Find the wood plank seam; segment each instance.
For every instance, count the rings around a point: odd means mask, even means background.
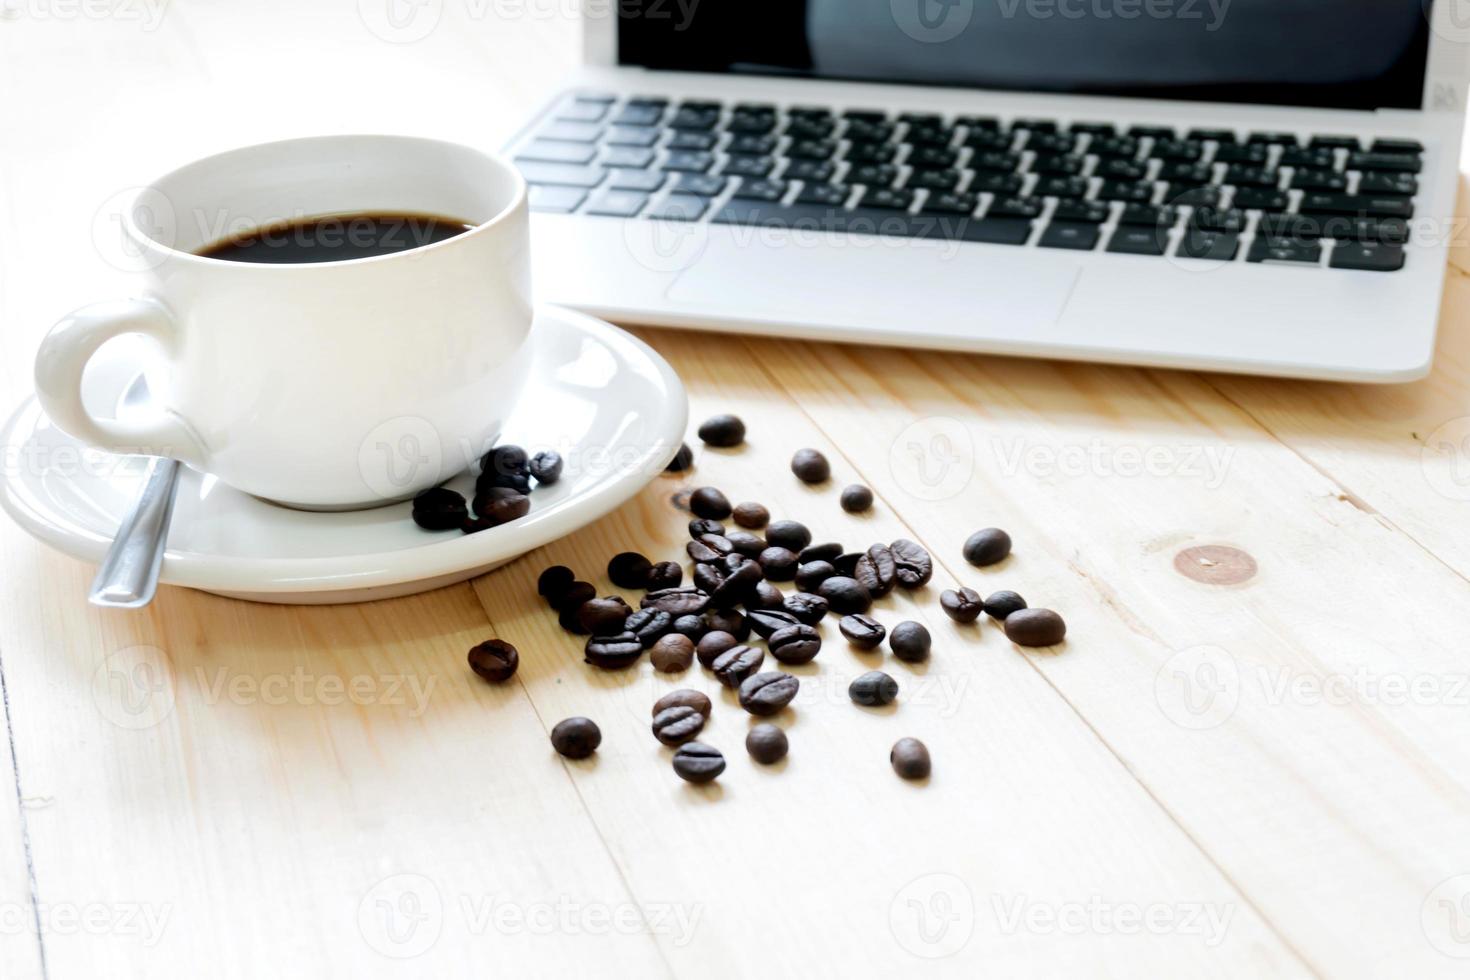
[[[5,677],[3,652],[0,652],[0,706],[4,710],[6,743],[11,759],[13,780],[20,833],[20,841],[25,869],[32,922],[37,945],[37,952],[42,978],[49,977],[44,937],[41,927],[38,882],[34,862],[17,751],[11,719],[9,695]]]

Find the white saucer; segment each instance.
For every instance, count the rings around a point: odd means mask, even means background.
[[[198,471],[183,470],[161,581],[252,601],[313,604],[355,602],[410,594],[469,579],[588,524],[628,500],[662,471],[681,445],[687,420],[687,398],[681,381],[665,360],[636,338],[603,321],[558,307],[539,307],[532,335],[536,344],[532,375],[500,441],[535,451],[553,448],[565,458],[564,474],[556,484],[532,491],[532,512],[520,520],[473,534],[423,531],[412,522],[407,502],[367,511],[319,513],[287,509],[239,492]],[[98,563],[139,491],[149,460],[88,449],[52,425],[29,398],[0,432],[5,454],[0,504],[26,531],[65,553]],[[126,367],[97,362],[89,373],[87,403],[116,405],[137,373],[135,359]],[[467,472],[448,484],[471,497],[474,477]]]

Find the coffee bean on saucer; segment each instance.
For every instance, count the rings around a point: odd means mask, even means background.
[[[781,590],[770,582],[763,580],[756,584],[744,603],[747,608],[766,609],[778,609],[784,607],[785,597]]]
[[[725,760],[722,754],[712,746],[697,741],[686,743],[677,748],[673,756],[672,765],[676,774],[686,781],[697,784],[707,783],[718,777],[725,767]]]
[[[530,493],[532,489],[529,473],[502,473],[492,470],[488,470],[477,476],[475,486],[477,495],[482,495],[493,489],[508,489],[524,495]]]
[[[1004,621],[1003,627],[1007,637],[1016,644],[1029,647],[1046,647],[1061,643],[1065,636],[1066,626],[1061,616],[1052,610],[1043,608],[1026,608],[1011,613]]]
[[[724,448],[739,446],[745,439],[746,429],[742,420],[733,414],[719,414],[709,418],[698,428],[698,434],[701,440],[708,445]]]
[[[553,603],[553,607],[559,611],[568,611],[573,612],[584,603],[596,598],[596,590],[590,583],[579,581],[573,581],[557,598]]]
[[[470,514],[463,495],[443,487],[433,487],[419,493],[412,502],[412,518],[417,525],[425,530],[438,531],[459,529]]]
[[[555,750],[564,757],[575,759],[582,759],[591,755],[601,743],[601,732],[597,725],[586,717],[571,717],[559,722],[551,731],[551,742]]]
[[[543,486],[555,484],[561,477],[564,465],[563,459],[560,454],[553,451],[544,451],[536,454],[529,462],[530,475],[535,478],[538,484]]]
[[[688,522],[688,531],[691,539],[698,539],[704,535],[708,534],[725,535],[726,527],[719,521],[705,518],[694,518]]]
[[[630,616],[632,611],[621,597],[611,596],[592,600],[582,604],[577,611],[578,621],[586,631],[596,636],[613,636],[624,632],[626,622]]]
[[[746,618],[754,632],[764,639],[768,639],[779,630],[789,626],[801,625],[795,616],[783,610],[771,609],[750,609]]]
[[[890,761],[895,771],[901,778],[913,780],[922,779],[930,775],[931,769],[931,759],[926,746],[919,740],[907,737],[899,740],[894,744],[890,754]]]
[[[855,703],[869,707],[883,706],[891,703],[896,699],[899,688],[897,681],[885,672],[874,670],[863,674],[851,682],[848,689],[849,698]]]
[[[621,669],[631,666],[641,657],[644,648],[639,640],[634,634],[626,632],[611,636],[594,636],[589,638],[584,649],[584,659],[586,663],[604,669]]]
[[[745,679],[739,686],[738,699],[742,707],[751,714],[764,717],[776,714],[784,708],[793,700],[799,689],[799,679],[789,674],[773,671],[757,673]]]
[[[699,734],[705,725],[707,716],[694,708],[686,706],[674,706],[665,709],[655,716],[651,726],[653,733],[659,742],[669,746],[677,746],[689,741]]]
[[[811,561],[799,566],[796,572],[795,581],[798,587],[804,592],[815,592],[822,582],[836,575],[836,569],[827,561]]]
[[[889,544],[896,563],[896,580],[898,585],[906,589],[916,589],[928,583],[933,573],[933,564],[931,556],[924,548],[915,542],[907,539],[899,539]]]
[[[486,521],[492,526],[497,526],[525,516],[530,511],[530,498],[521,492],[503,487],[491,487],[476,495],[473,502],[473,508],[477,516]]]
[[[473,672],[484,679],[493,683],[502,683],[510,679],[517,671],[519,660],[518,650],[512,645],[500,639],[490,639],[472,648],[468,654],[468,662]]]
[[[504,445],[493,448],[482,457],[480,462],[482,473],[491,473],[505,475],[529,475],[529,456],[522,447],[514,445]]]
[[[638,553],[629,551],[617,554],[608,562],[607,575],[614,585],[627,589],[642,589],[647,588],[652,565],[649,559]]]
[[[778,630],[767,638],[767,645],[773,657],[782,663],[793,664],[802,664],[810,662],[820,651],[822,643],[821,636],[813,627],[798,623]]]
[[[762,566],[766,578],[773,581],[789,581],[794,577],[798,564],[796,553],[784,547],[768,547],[761,552],[757,559]]]
[[[830,476],[830,464],[824,455],[816,450],[807,448],[799,450],[794,454],[791,463],[791,471],[802,481],[809,484],[815,484],[825,482]]]
[[[701,665],[705,667],[711,667],[719,656],[738,645],[739,641],[735,635],[723,630],[712,630],[701,637],[696,644],[696,655]]]
[[[812,544],[801,550],[798,556],[799,563],[804,564],[815,561],[822,561],[831,562],[841,554],[843,550],[841,543],[831,542],[819,544]]]
[[[1012,545],[1010,536],[1003,530],[996,528],[985,528],[974,533],[966,541],[963,548],[963,556],[970,564],[983,567],[994,564],[1002,560],[1010,553]]]
[[[734,609],[721,609],[709,611],[706,615],[706,620],[710,630],[731,634],[739,642],[744,642],[749,636],[751,627],[747,616]]]
[[[1019,610],[1027,608],[1027,604],[1023,597],[1012,591],[1003,590],[993,593],[984,600],[984,610],[987,615],[1003,623],[1013,613]]]
[[[879,598],[891,592],[897,580],[897,560],[891,547],[880,543],[871,546],[857,561],[852,576],[864,586],[874,598]]]
[[[656,608],[669,613],[675,617],[690,614],[698,614],[704,612],[710,602],[708,594],[696,588],[687,586],[649,592],[640,601],[640,607],[645,608]]]
[[[675,473],[687,471],[693,464],[693,452],[687,444],[681,444],[680,448],[666,467],[665,472]]]
[[[718,681],[726,687],[735,689],[747,678],[758,671],[764,660],[764,653],[758,649],[743,645],[736,645],[718,656],[711,665],[711,669]]]
[[[858,563],[865,556],[866,552],[847,552],[829,560],[839,575],[846,577],[854,577]]]
[[[871,605],[871,594],[857,579],[834,575],[824,580],[817,589],[817,594],[826,599],[832,611],[842,615],[867,612]]]
[[[823,597],[810,593],[800,592],[787,597],[780,606],[800,622],[809,626],[814,626],[821,622],[829,610],[829,603]]]
[[[926,627],[914,621],[905,621],[896,625],[890,633],[889,644],[895,656],[906,662],[915,663],[928,659],[932,643],[931,637]]]
[[[673,691],[659,698],[653,706],[652,713],[655,717],[664,710],[677,706],[685,706],[693,708],[708,718],[712,710],[712,704],[710,698],[702,692],[686,688]]]
[[[648,608],[629,613],[625,618],[624,630],[634,635],[645,649],[651,648],[659,639],[671,631],[675,617],[668,612],[653,608]]]
[[[864,485],[853,484],[844,488],[840,497],[840,505],[845,512],[852,513],[861,513],[870,509],[874,500],[873,491]]]
[[[735,552],[756,560],[767,546],[765,540],[758,535],[742,530],[731,530],[725,537]]]
[[[551,602],[566,592],[571,586],[575,580],[575,574],[569,567],[562,565],[555,565],[549,567],[542,572],[538,578],[537,587],[539,595]]]
[[[682,671],[691,667],[694,657],[694,643],[686,636],[676,633],[669,633],[656,640],[650,650],[650,660],[657,671],[670,673]]]
[[[785,548],[793,552],[800,552],[811,543],[811,533],[804,524],[791,520],[780,520],[769,523],[766,529],[766,538],[768,546]]]
[[[682,583],[683,571],[682,567],[678,562],[668,561],[662,561],[652,565],[644,587],[651,591],[656,591],[678,587]]]
[[[756,502],[742,502],[734,506],[732,512],[733,520],[743,528],[758,529],[765,527],[769,521],[770,515],[766,507]]]
[[[881,623],[869,616],[858,614],[844,615],[839,622],[839,630],[852,646],[865,650],[876,649],[885,639],[886,629]]]
[[[701,487],[692,493],[689,500],[690,510],[698,517],[721,521],[731,516],[732,508],[726,496],[714,487]]]
[[[962,588],[958,590],[946,590],[941,593],[940,600],[941,608],[949,618],[958,623],[969,624],[974,622],[984,610],[984,601],[978,592],[969,588]]]
[[[764,765],[773,764],[786,756],[789,749],[788,739],[785,733],[779,726],[769,723],[761,723],[751,728],[746,737],[745,743],[748,753],[754,761]]]
[[[709,631],[708,625],[703,615],[685,615],[674,618],[671,628],[671,632],[688,637],[691,641],[696,642]]]

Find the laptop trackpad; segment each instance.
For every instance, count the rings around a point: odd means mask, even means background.
[[[1049,252],[1044,261],[1031,249],[866,236],[830,236],[744,226],[689,224],[686,234],[701,241],[685,241],[680,251],[683,268],[666,292],[667,299],[684,309],[708,309],[714,315],[905,332],[905,328],[969,338],[982,331],[989,339],[1034,341],[1036,331],[1051,326],[1058,318],[1079,275],[1081,264]]]

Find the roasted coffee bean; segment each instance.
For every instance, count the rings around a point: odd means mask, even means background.
[[[840,555],[830,560],[838,574],[847,577],[854,577],[858,563],[864,556],[866,552],[849,552]]]
[[[477,517],[466,519],[461,526],[461,530],[466,534],[471,534],[486,530],[496,526],[503,522],[487,518]]]
[[[758,535],[742,530],[732,530],[725,536],[735,552],[756,560],[767,546],[765,540]]]
[[[678,689],[659,698],[653,706],[652,713],[654,717],[669,708],[677,706],[685,706],[693,708],[708,718],[712,710],[712,703],[709,697],[702,692],[691,689]]]
[[[984,601],[978,592],[969,588],[962,588],[958,590],[946,590],[941,593],[940,600],[941,607],[947,616],[957,623],[969,624],[978,619],[984,609]]]
[[[443,487],[434,487],[423,491],[414,498],[412,506],[412,518],[417,525],[426,530],[437,531],[457,529],[469,518],[469,509],[464,497],[457,492]]]
[[[891,703],[896,699],[899,689],[897,681],[891,676],[881,671],[875,670],[861,675],[852,681],[848,689],[849,698],[856,704],[870,707],[883,706]]]
[[[671,631],[675,617],[668,612],[654,608],[648,608],[629,613],[625,618],[624,630],[634,635],[645,649],[651,648],[659,639]]]
[[[840,615],[866,612],[871,606],[871,595],[865,586],[856,579],[835,575],[824,580],[818,588],[817,593],[828,601],[830,609]]]
[[[578,621],[587,632],[597,636],[612,636],[624,632],[624,625],[630,616],[632,611],[621,597],[609,596],[598,599],[594,599],[582,604],[577,611]]]
[[[582,759],[591,755],[601,743],[601,732],[597,725],[586,717],[571,717],[561,721],[552,729],[550,738],[554,749],[562,756],[573,759]]]
[[[676,473],[687,471],[693,464],[693,451],[687,444],[681,444],[680,448],[666,467],[665,472]]]
[[[736,645],[718,656],[712,664],[710,668],[719,682],[726,687],[735,689],[747,678],[758,671],[764,660],[764,653],[758,649],[743,645]]]
[[[845,487],[840,496],[840,505],[845,512],[852,513],[861,513],[870,509],[874,501],[873,491],[864,485],[853,484]]]
[[[689,502],[690,509],[696,516],[712,520],[721,521],[731,516],[732,510],[730,503],[722,492],[712,487],[703,487],[695,490],[691,495]]]
[[[745,679],[740,685],[738,695],[739,703],[749,713],[758,716],[769,716],[777,713],[792,701],[799,689],[799,679],[789,674],[773,671],[757,673]]]
[[[689,537],[696,540],[707,534],[725,535],[726,527],[720,521],[704,518],[694,518],[688,524]]]
[[[690,668],[694,659],[694,643],[689,637],[676,633],[669,633],[656,640],[650,649],[650,659],[655,669],[661,672],[678,672]]]
[[[915,663],[928,659],[932,643],[932,639],[926,627],[914,621],[905,621],[896,625],[890,633],[889,644],[895,656],[906,662]]]
[[[1023,597],[1012,591],[1001,590],[993,593],[985,599],[984,604],[986,614],[999,621],[1003,622],[1013,613],[1019,610],[1027,608],[1027,604]]]
[[[1012,544],[1010,536],[1003,530],[996,528],[985,528],[974,533],[966,541],[963,548],[963,556],[970,564],[983,567],[994,564],[1004,559],[1010,553]]]
[[[811,543],[811,533],[805,525],[791,520],[778,520],[770,523],[766,529],[766,538],[769,546],[785,548],[793,552],[800,552]]]
[[[692,739],[700,733],[705,725],[707,716],[694,708],[686,706],[673,706],[665,709],[654,717],[651,728],[658,741],[669,746],[677,746]]]
[[[755,502],[742,502],[734,506],[732,511],[733,521],[742,527],[750,529],[759,529],[765,527],[770,519],[769,510],[764,506]]]
[[[538,593],[550,603],[565,593],[571,586],[575,580],[575,573],[565,565],[554,565],[544,570],[539,576],[537,585]]]
[[[692,540],[686,544],[686,552],[689,558],[697,564],[704,564],[716,562],[732,551],[727,539],[716,535],[704,535],[696,540]],[[724,544],[724,551],[716,547],[709,542],[718,542]]]
[[[834,542],[809,545],[798,554],[798,562],[803,564],[815,561],[824,561],[831,562],[842,553],[842,544]]]
[[[643,646],[634,634],[627,632],[612,636],[593,636],[588,640],[584,649],[584,659],[586,663],[604,669],[621,669],[633,665],[643,653]]]
[[[648,587],[652,565],[649,559],[637,552],[624,552],[614,556],[609,562],[607,568],[608,577],[618,588],[633,589],[644,589]]]
[[[755,633],[765,639],[769,639],[774,633],[783,628],[790,626],[801,625],[793,615],[783,610],[771,609],[756,609],[748,611],[747,620]]]
[[[860,649],[869,650],[877,648],[886,637],[886,628],[876,620],[866,615],[853,614],[843,616],[839,623],[839,630],[850,644]]]
[[[564,466],[564,462],[560,454],[553,451],[538,452],[530,461],[529,466],[531,476],[535,478],[538,485],[553,485],[560,479]]]
[[[924,585],[931,579],[933,572],[933,562],[928,552],[917,543],[907,539],[897,539],[889,545],[895,559],[897,584],[906,589],[915,589]]]
[[[762,609],[778,609],[784,607],[785,597],[781,590],[770,582],[763,580],[756,584],[744,604],[747,608]]]
[[[790,581],[794,576],[798,565],[797,554],[784,547],[768,547],[762,551],[757,560],[761,563],[766,578],[773,581]]]
[[[563,629],[576,635],[587,635],[588,631],[581,623],[578,615],[579,607],[570,607],[558,612],[558,621]]]
[[[673,756],[672,765],[676,774],[686,781],[697,784],[708,783],[718,777],[725,767],[724,756],[714,747],[698,742],[688,742],[677,748]]]
[[[735,609],[710,610],[705,616],[710,630],[731,634],[737,642],[743,642],[749,637],[751,628],[748,617]]]
[[[675,618],[670,631],[687,637],[692,641],[696,642],[707,632],[709,628],[703,615],[683,615]]]
[[[478,517],[489,526],[497,526],[525,516],[530,511],[530,500],[528,496],[518,491],[502,487],[492,487],[476,495],[472,503],[473,510]]]
[[[703,613],[709,604],[709,595],[694,587],[680,587],[649,592],[640,601],[641,608],[657,608],[676,616]]]
[[[720,584],[709,592],[710,604],[718,608],[730,608],[742,602],[752,591],[757,583],[763,579],[763,572],[759,563],[738,555],[729,555],[721,565],[702,566],[696,570],[696,574],[706,568],[716,570],[721,576]]]
[[[504,445],[492,449],[482,457],[480,462],[482,473],[505,475],[529,475],[529,457],[524,449],[515,445]]]
[[[795,581],[798,587],[803,591],[814,592],[822,582],[836,574],[835,568],[828,561],[811,561],[799,566],[796,572]]]
[[[894,553],[890,547],[882,544],[873,544],[857,562],[852,576],[864,586],[875,599],[891,593],[896,581],[897,565]]]
[[[497,639],[490,639],[472,648],[468,654],[468,663],[474,673],[486,680],[495,683],[501,683],[510,679],[518,669],[519,657],[517,649],[507,642]]]
[[[730,414],[719,414],[708,419],[698,428],[698,435],[705,444],[723,448],[731,448],[739,445],[744,441],[746,430],[743,421],[737,416]]]
[[[915,780],[926,778],[931,772],[931,759],[926,746],[919,740],[907,737],[899,740],[894,744],[890,754],[890,761],[895,771],[901,778]]]
[[[1014,612],[1007,616],[1003,625],[1007,637],[1016,644],[1029,647],[1043,647],[1056,645],[1064,639],[1066,627],[1062,617],[1052,610],[1043,608],[1026,608]]]
[[[800,449],[794,454],[791,463],[791,471],[802,481],[809,484],[819,484],[830,478],[830,464],[823,454],[813,449]]]
[[[810,662],[820,651],[822,643],[820,634],[811,626],[799,623],[778,630],[767,638],[767,644],[772,656],[779,661],[789,664],[802,664]]]
[[[795,617],[802,623],[809,626],[814,626],[820,623],[829,610],[829,602],[817,594],[801,592],[787,597],[782,604],[783,609]]]
[[[739,640],[732,634],[723,630],[711,630],[702,637],[696,644],[696,655],[701,665],[705,667],[711,667],[717,658],[728,650],[733,648],[739,644]]]
[[[679,563],[671,561],[662,561],[652,565],[645,586],[648,590],[653,591],[675,588],[682,583],[683,570]]]
[[[589,582],[575,581],[562,592],[553,603],[553,607],[559,611],[568,611],[573,612],[584,603],[596,598],[596,590]]]
[[[494,471],[486,471],[477,476],[475,486],[477,495],[483,495],[496,488],[509,489],[521,494],[529,494],[532,490],[530,477],[528,473],[502,473]]]
[[[787,755],[789,747],[788,739],[784,731],[776,725],[769,723],[762,723],[751,728],[746,737],[745,744],[748,752],[752,759],[761,764],[767,765],[775,763]]]

